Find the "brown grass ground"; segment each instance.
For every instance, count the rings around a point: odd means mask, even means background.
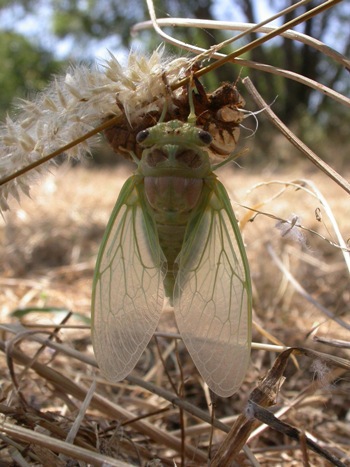
[[[179,408],[177,402],[127,381],[113,386],[103,380],[92,363],[93,354],[89,330],[82,318],[90,318],[90,299],[93,270],[99,243],[119,191],[129,171],[121,167],[96,170],[82,168],[62,169],[33,189],[32,200],[23,199],[20,207],[15,206],[1,226],[1,252],[0,309],[2,326],[0,363],[1,387],[0,411],[4,414],[0,439],[0,465],[79,465],[118,465],[116,459],[135,465],[207,465],[211,431],[209,424]],[[318,304],[349,324],[349,277],[341,251],[327,240],[337,241],[323,208],[318,222],[315,214],[320,202],[302,189],[286,188],[280,184],[266,184],[247,193],[255,184],[272,180],[287,182],[301,178],[313,180],[330,204],[344,238],[350,238],[350,207],[348,195],[325,176],[311,169],[309,165],[276,173],[252,173],[247,169],[222,170],[220,176],[231,196],[237,216],[242,222],[254,287],[255,321],[276,339],[287,346],[302,346],[349,359],[349,351],[316,343],[312,336],[349,340],[349,330],[329,318],[318,308]],[[349,374],[345,370],[302,355],[298,359],[299,368],[290,360],[284,374],[285,378],[271,411],[285,411],[280,417],[285,423],[299,430],[300,441],[265,425],[255,427],[248,445],[261,465],[291,466],[296,465],[333,465],[305,447],[305,434],[345,465],[350,465],[350,423]],[[250,368],[240,391],[231,398],[216,400],[215,415],[229,427],[244,410],[249,395],[273,364],[277,354],[263,350],[253,350]],[[185,383],[184,401],[192,407],[208,412],[207,394],[185,350],[180,347],[179,352]],[[155,347],[152,342],[133,374],[153,383],[157,389],[173,392]],[[319,233],[324,239],[306,230],[300,235],[281,235],[276,219],[261,214],[249,219],[250,213],[237,202],[283,219],[299,216],[302,225]],[[37,331],[53,332],[69,310],[75,313],[51,339],[62,347],[40,346],[34,339],[45,336]],[[280,270],[268,251],[272,251],[315,302],[302,295]],[[168,371],[179,385],[179,364],[173,350],[167,360]],[[221,429],[214,429],[211,453],[219,448],[226,435]],[[254,329],[254,342],[268,342],[268,338]],[[173,341],[160,338],[161,351],[166,352]],[[29,312],[19,319],[11,315],[18,307]],[[243,452],[236,459],[239,465],[250,465]],[[4,331],[4,325],[25,325],[28,332],[21,328]],[[95,376],[98,382],[94,395],[88,393]],[[61,314],[47,307],[63,308]],[[76,421],[77,433],[71,434]],[[218,465],[232,465],[222,461]]]

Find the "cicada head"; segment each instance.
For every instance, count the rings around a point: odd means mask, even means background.
[[[178,120],[174,120],[166,123],[160,123],[153,127],[144,130],[138,133],[136,139],[139,145],[144,148],[139,169],[142,174],[147,176],[175,175],[186,178],[202,178],[208,174],[211,170],[211,166],[208,151],[212,138],[209,133],[188,123],[184,123]]]
[[[244,106],[244,101],[238,92],[236,86],[231,83],[225,83],[212,93],[207,94],[200,82],[196,79],[195,83],[198,92],[192,95],[193,103],[196,116],[196,128],[203,130],[203,134],[211,133],[211,140],[208,151],[211,162],[224,159],[233,152],[239,139],[240,125],[244,117],[241,110]],[[113,126],[105,131],[105,135],[115,152],[121,154],[130,159],[130,153],[135,154],[137,158],[141,159],[144,146],[139,139],[139,135],[143,134],[143,130],[149,131],[152,126],[158,126],[164,107],[158,108],[155,102],[152,110],[137,115],[131,122],[126,119],[117,126]],[[187,87],[180,93],[169,97],[167,104],[167,110],[164,116],[164,122],[175,122],[186,123],[190,112],[189,96]],[[203,145],[198,139],[198,147]]]

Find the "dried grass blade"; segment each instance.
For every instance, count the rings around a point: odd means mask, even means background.
[[[55,157],[63,153],[69,149],[81,143],[95,135],[114,125],[118,124],[120,120],[120,116],[115,116],[117,117],[113,117],[102,124],[98,126],[81,137],[61,147],[53,152],[42,158],[20,169],[8,176],[0,179],[0,186],[4,185],[10,181],[24,174],[49,161]]]
[[[65,394],[69,394],[81,401],[85,400],[87,390],[80,385],[79,386],[68,378],[49,367],[34,361],[31,368],[39,375],[52,384],[56,388]],[[181,440],[162,430],[150,423],[142,420],[134,421],[133,426],[142,433],[148,436],[156,442],[163,444],[180,453],[182,448]],[[108,418],[112,417],[122,421],[127,420],[134,419],[134,415],[120,406],[109,401],[98,394],[94,394],[91,403],[91,407],[100,411]],[[185,445],[185,454],[198,462],[206,462],[207,456],[205,453],[191,446]],[[19,350],[14,348],[11,352],[11,358],[23,364],[27,365],[30,361],[29,357]],[[6,346],[4,342],[0,342],[0,347],[4,352]]]
[[[230,465],[239,453],[248,439],[250,434],[260,423],[251,416],[247,409],[240,415],[216,454],[212,462],[211,467],[219,467],[223,465]],[[278,356],[273,366],[263,380],[252,392],[248,401],[252,401],[264,407],[269,407],[275,404],[276,398],[283,380],[283,374],[289,358],[292,353],[292,349],[288,349]]]
[[[280,119],[276,115],[260,95],[250,79],[247,77],[243,79],[243,83],[254,100],[261,109],[265,109],[265,114],[268,118],[282,133],[286,138],[321,170],[331,178],[348,193],[350,194],[350,183],[306,146],[300,139],[296,137]]]
[[[320,446],[296,428],[287,423],[284,422],[275,417],[273,413],[252,401],[249,401],[248,405],[251,415],[261,422],[269,426],[273,429],[299,442],[303,439],[307,447],[337,467],[346,467],[346,465],[324,448]]]
[[[1,422],[1,431],[14,439],[45,447],[56,453],[62,453],[74,459],[91,463],[95,466],[104,466],[109,465],[115,467],[130,467],[130,465],[107,456],[99,454],[69,443],[23,427],[14,424],[7,421]]]
[[[268,425],[293,438],[299,440],[300,436],[300,431],[281,421],[270,412],[267,408],[274,405],[281,385],[284,380],[284,372],[289,359],[293,354],[298,355],[305,355],[317,360],[320,359],[324,362],[339,366],[344,369],[350,369],[350,361],[302,348],[294,347],[286,350],[277,357],[273,366],[268,372],[266,376],[251,393],[244,413],[240,415],[224,441],[220,447],[211,463],[211,467],[219,467],[223,465],[231,465],[248,439],[250,434],[258,425],[257,420]],[[308,439],[307,440],[307,446],[311,449],[336,465],[342,467],[345,465],[338,459],[327,451]]]
[[[198,408],[192,404],[170,392],[147,381],[142,378],[137,377],[133,375],[129,375],[126,379],[132,384],[143,388],[152,393],[157,395],[162,398],[183,409],[197,418],[211,425],[212,419],[208,413]],[[31,337],[31,339],[40,343],[46,343],[47,347],[52,348],[66,355],[76,359],[86,364],[97,368],[97,364],[94,359],[76,350],[69,346],[46,340],[46,339],[36,335]],[[18,325],[7,325],[0,325],[0,329],[12,333],[22,332],[25,327]],[[230,428],[225,424],[214,418],[213,423],[214,426],[224,432],[228,432]],[[0,341],[0,349],[5,347],[5,343]],[[134,420],[134,415],[133,414],[126,420]],[[15,348],[14,351],[18,352]]]
[[[235,58],[259,46],[289,29],[308,20],[338,3],[343,0],[330,0],[288,22],[259,38],[238,49],[221,59],[196,72],[196,76],[199,77],[219,67],[228,62],[235,61]],[[176,83],[176,88],[185,85],[189,81],[189,77]]]
[[[257,32],[268,33],[276,29],[276,28],[261,25],[269,21],[268,20],[258,23],[246,23],[210,20],[179,18],[158,18],[157,22],[159,26],[181,26],[191,28],[200,28],[222,30],[226,30],[241,31],[244,35],[253,31]],[[317,39],[299,32],[293,30],[289,31],[280,33],[280,36],[306,44],[332,59],[340,65],[350,69],[350,60],[340,53]],[[152,21],[145,21],[137,24],[133,27],[132,31],[136,32],[148,29],[153,26]],[[219,54],[216,52],[210,55],[212,58],[221,58],[225,56],[224,54]],[[195,52],[196,48],[192,49],[189,45],[188,50]],[[198,48],[199,52],[205,52],[205,49]],[[183,48],[187,43],[181,43]],[[232,39],[236,40],[239,36],[236,36]]]
[[[286,277],[288,281],[292,284],[296,291],[303,297],[328,317],[344,328],[350,331],[350,325],[342,319],[337,316],[328,309],[322,305],[309,294],[295,278],[290,271],[285,268],[282,262],[278,257],[273,249],[271,245],[267,245],[267,250],[273,260]]]

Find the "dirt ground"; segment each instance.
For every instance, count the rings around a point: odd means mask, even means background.
[[[210,424],[177,403],[161,394],[128,381],[113,385],[105,381],[94,367],[89,325],[92,276],[98,248],[112,208],[131,169],[119,166],[100,169],[62,167],[33,188],[32,199],[22,199],[20,207],[13,201],[12,210],[0,224],[1,249],[0,306],[2,351],[0,355],[1,395],[0,405],[5,424],[1,436],[0,465],[16,465],[16,455],[24,458],[32,465],[76,465],[76,458],[88,465],[104,465],[98,455],[136,465],[204,465],[221,446],[227,434],[217,427],[212,434]],[[226,186],[243,233],[253,281],[254,321],[253,342],[297,346],[325,353],[329,358],[301,355],[289,360],[269,410],[296,432],[283,431],[276,421],[264,425],[258,422],[250,430],[249,448],[261,465],[350,465],[350,394],[349,373],[339,359],[350,359],[350,349],[318,342],[314,338],[349,341],[349,306],[350,298],[349,273],[344,256],[350,254],[340,247],[329,212],[333,213],[346,246],[350,236],[350,197],[325,175],[306,164],[299,164],[293,169],[268,169],[254,173],[247,168],[220,169],[219,178]],[[176,353],[173,339],[159,338],[160,352],[167,357],[168,371],[180,388],[181,374],[186,383],[180,398],[192,407],[209,413],[211,409],[208,394],[184,348],[179,345]],[[277,357],[277,352],[253,348],[250,368],[240,391],[229,399],[218,399],[215,404],[215,416],[230,427],[239,415],[246,416],[245,405],[253,389],[260,384]],[[153,341],[132,374],[168,393],[173,391]],[[92,457],[68,449],[72,442],[67,437],[80,413],[81,417],[74,439],[76,444],[90,453]],[[46,444],[37,433],[66,443],[60,448]],[[41,346],[49,331],[57,347]],[[236,459],[239,465],[250,465],[242,451]],[[312,452],[306,438],[320,446],[321,453]],[[164,331],[173,330],[170,319],[164,318]],[[325,456],[323,451],[330,453],[339,463]],[[18,427],[26,429],[28,438],[21,434]]]

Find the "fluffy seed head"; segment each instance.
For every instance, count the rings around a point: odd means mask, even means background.
[[[101,66],[89,67],[82,65],[71,67],[65,75],[56,78],[46,90],[39,94],[34,101],[19,100],[17,104],[17,118],[13,121],[9,116],[0,129],[0,180],[55,151],[66,144],[83,136],[112,116],[125,115],[131,124],[141,112],[164,106],[168,91],[167,87],[180,77],[185,75],[189,62],[187,58],[173,59],[164,57],[163,49],[159,48],[150,57],[140,56],[131,52],[127,65],[123,67],[112,54],[107,62]],[[8,199],[11,195],[19,201],[20,191],[28,195],[32,182],[48,169],[48,164],[43,165],[7,183],[0,188],[0,210],[8,210]],[[66,151],[66,156],[80,159],[88,153],[97,140],[92,138]]]

